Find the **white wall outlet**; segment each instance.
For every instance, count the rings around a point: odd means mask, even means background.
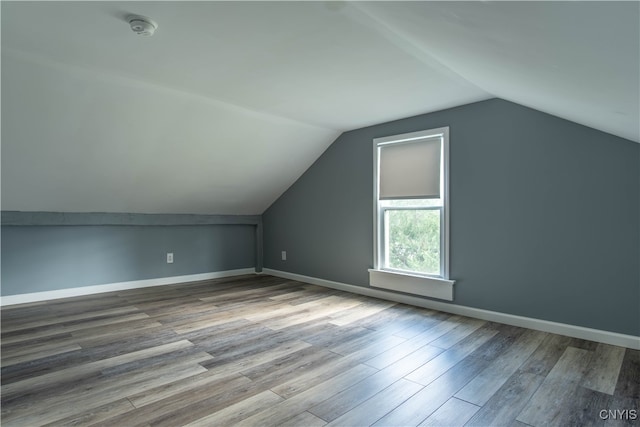
[[[173,253],[167,253],[166,258],[166,262],[168,263],[172,263],[174,262]]]
[[[286,251],[282,251],[281,254],[281,259],[284,261],[286,261],[287,257],[287,253]]]

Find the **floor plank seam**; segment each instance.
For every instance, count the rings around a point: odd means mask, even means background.
[[[640,393],[640,351],[462,317],[400,304],[394,304],[268,276],[200,281],[186,286],[138,289],[111,295],[79,297],[2,310],[2,425],[42,425],[47,423],[85,425],[210,425],[209,420],[229,420],[225,425],[360,425],[517,425],[524,426],[602,424],[597,411],[637,406]]]

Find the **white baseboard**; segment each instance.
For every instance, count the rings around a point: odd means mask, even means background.
[[[131,289],[159,286],[221,278],[256,273],[254,268],[241,269],[222,271],[188,275],[167,277],[115,283],[63,289],[50,291],[4,296],[0,297],[0,306],[5,306],[65,298]]]
[[[465,316],[490,321],[567,336],[608,344],[640,350],[640,337],[561,323],[514,315],[453,304],[445,303],[371,288],[352,285],[272,269],[264,268],[262,273],[284,278],[363,295],[407,304]]]

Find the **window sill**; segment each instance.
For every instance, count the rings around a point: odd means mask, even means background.
[[[404,273],[375,269],[369,269],[370,286],[374,287],[403,292],[415,295],[423,296],[451,301],[453,300],[453,286],[456,281],[439,278],[421,276],[408,273]]]

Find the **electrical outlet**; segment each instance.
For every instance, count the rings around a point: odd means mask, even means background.
[[[174,261],[173,253],[167,253],[166,258],[166,262],[169,263],[173,263]]]
[[[281,259],[284,261],[288,260],[287,259],[287,255],[286,251],[282,251],[281,254]]]

